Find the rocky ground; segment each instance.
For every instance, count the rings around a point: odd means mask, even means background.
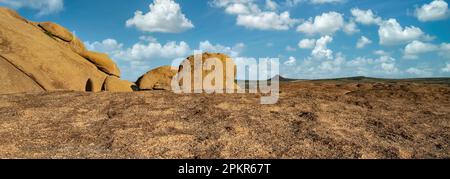
[[[177,95],[166,91],[155,91],[120,93],[103,92],[99,93],[71,92],[54,92],[0,95],[0,158],[450,158],[450,84],[425,84],[421,82],[381,82],[335,81],[282,82],[280,102],[275,105],[259,105],[260,95],[256,94]]]

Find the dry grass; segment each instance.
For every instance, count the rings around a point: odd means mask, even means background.
[[[178,95],[163,91],[124,93],[98,93],[64,92],[0,95],[0,158],[450,158],[450,86],[446,84],[427,84],[411,82],[372,82],[318,81],[316,82],[303,82],[283,83],[281,89],[281,99],[277,105],[259,105],[260,94]]]

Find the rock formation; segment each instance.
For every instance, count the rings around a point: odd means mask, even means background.
[[[86,51],[80,55],[82,56],[94,64],[102,71],[110,75],[114,75],[115,76],[120,77],[120,71],[118,67],[114,62],[114,61],[109,58],[107,54],[89,51]]]
[[[115,76],[120,77],[120,71],[116,64],[105,54],[87,51],[81,40],[76,37],[68,30],[57,24],[49,22],[38,23],[29,21],[22,17],[14,11],[6,8],[0,8],[0,81],[3,83],[0,86],[0,93],[8,93],[31,92],[61,90],[90,91],[101,91],[106,79],[111,76]],[[109,88],[108,89],[114,90],[117,88]]]
[[[178,71],[176,67],[167,66],[163,66],[152,70],[140,77],[136,83],[140,90],[171,90],[171,84],[172,78],[176,75]]]
[[[136,86],[135,84],[125,80],[122,80],[115,76],[108,76],[106,79],[102,89],[106,91],[117,92],[130,92],[134,91],[135,88],[136,90]]]
[[[191,89],[194,89],[194,85],[204,86],[205,81],[200,85],[197,80],[194,80],[194,74],[195,70],[202,71],[202,79],[205,80],[206,77],[215,70],[215,67],[210,70],[205,70],[206,62],[212,62],[212,59],[218,59],[223,69],[223,89],[229,89],[228,86],[232,86],[231,89],[235,89],[239,89],[238,85],[235,82],[237,70],[236,65],[233,60],[233,59],[224,54],[220,53],[204,53],[199,55],[199,59],[201,58],[200,64],[195,64],[195,55],[192,55],[182,62],[179,68],[179,73],[183,71],[183,65],[189,65],[191,70]],[[212,80],[212,85],[216,85],[216,80]],[[180,85],[182,85],[184,81],[180,80]],[[232,85],[228,85],[231,81]]]
[[[40,27],[50,35],[60,39],[67,42],[71,42],[72,41],[74,37],[72,33],[63,27],[55,23],[49,22],[42,22],[37,24]]]

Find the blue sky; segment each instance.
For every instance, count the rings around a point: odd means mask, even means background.
[[[365,76],[390,78],[439,77],[450,77],[450,13],[447,2],[443,0],[395,0],[385,1],[363,0],[143,0],[126,1],[122,0],[43,0],[39,1],[17,0],[0,0],[0,5],[15,8],[25,17],[35,21],[51,21],[59,23],[72,31],[85,42],[89,49],[108,53],[121,67],[123,78],[133,81],[150,69],[163,65],[170,65],[174,59],[183,59],[198,49],[206,51],[227,53],[239,62],[254,58],[280,58],[280,66],[282,75],[292,78],[331,78],[351,76]]]

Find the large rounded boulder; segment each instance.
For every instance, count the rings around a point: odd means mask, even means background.
[[[220,53],[202,53],[204,54],[193,55],[189,57],[181,63],[178,73],[181,74],[185,71],[185,66],[189,66],[191,77],[191,89],[194,89],[195,86],[199,86],[204,89],[206,83],[208,83],[208,77],[211,73],[216,72],[217,68],[214,64],[218,61],[218,65],[221,65],[223,74],[222,79],[216,79],[212,80],[210,85],[214,86],[217,90],[216,83],[217,80],[221,80],[223,83],[223,89],[239,89],[238,85],[235,82],[237,72],[237,68],[235,63],[232,58],[224,54]],[[197,71],[201,71],[202,76],[201,77],[202,79],[200,83],[199,80],[195,80],[195,76],[197,76],[193,74]],[[183,80],[180,80],[180,85],[183,85]],[[208,66],[212,68],[206,68],[205,66]],[[198,65],[196,62],[196,58],[197,59]]]
[[[164,67],[159,67],[148,72],[139,78],[137,82],[136,83],[140,90],[171,90],[171,82],[173,77],[177,74],[178,70],[176,67],[166,66],[162,66]]]
[[[135,90],[136,89],[136,85],[134,83],[124,80],[119,79],[118,77],[112,76],[108,76],[105,81],[103,85],[103,89],[104,91],[115,92],[131,92]]]

